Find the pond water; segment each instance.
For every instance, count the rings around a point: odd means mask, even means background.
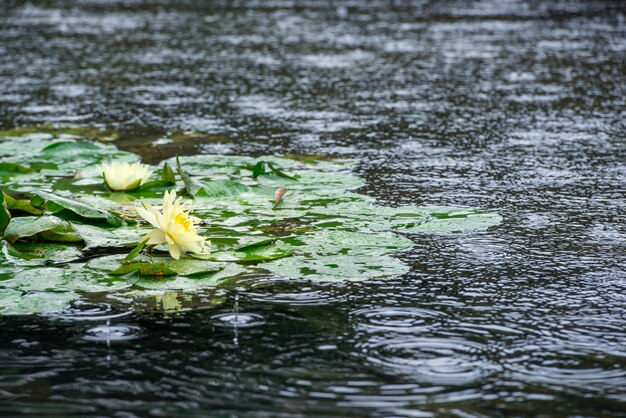
[[[174,314],[137,314],[100,305],[78,304],[60,315],[0,317],[0,414],[11,416],[311,416],[621,416],[626,408],[626,148],[625,98],[626,8],[621,2],[556,2],[482,1],[478,2],[340,1],[203,2],[199,1],[7,1],[0,19],[0,125],[4,128],[41,124],[80,124],[120,130],[118,145],[154,163],[178,154],[320,154],[359,159],[355,172],[367,181],[359,191],[386,205],[441,205],[474,207],[501,214],[505,221],[485,231],[459,234],[413,234],[414,248],[396,255],[410,266],[410,272],[396,279],[330,283],[279,280],[229,295],[226,303],[215,308]],[[169,131],[198,131],[178,141],[157,141]]]

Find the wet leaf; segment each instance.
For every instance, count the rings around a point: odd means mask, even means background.
[[[31,291],[47,291],[51,292],[66,291],[97,292],[110,291],[128,288],[133,285],[126,280],[101,272],[96,272],[85,269],[84,264],[69,264],[64,266],[54,267],[30,268],[22,270],[11,279],[0,281],[0,287],[5,288],[9,288],[26,292]]]
[[[0,234],[4,234],[5,231],[9,224],[11,219],[11,215],[7,206],[7,202],[6,202],[4,193],[0,193]]]
[[[178,172],[185,186],[186,191],[190,196],[195,197],[199,193],[202,188],[202,185],[192,178],[182,168],[180,161],[177,156],[176,160]]]
[[[174,184],[176,183],[176,179],[174,171],[168,163],[164,163],[162,170],[161,179],[164,182],[170,184]]]
[[[27,213],[33,215],[40,215],[44,213],[41,209],[35,208],[30,204],[30,200],[22,199],[16,199],[7,194],[2,193],[5,200],[7,208],[11,211],[18,212],[22,212]]]
[[[136,227],[104,228],[91,225],[81,224],[75,222],[71,225],[78,232],[85,242],[86,246],[85,249],[102,248],[109,248],[132,247],[136,245],[139,240],[147,231],[142,231]]]
[[[262,175],[273,175],[284,178],[296,181],[299,177],[297,176],[290,175],[279,169],[275,167],[274,163],[262,160],[256,163],[252,168],[252,177],[256,178]]]
[[[0,173],[29,173],[35,171],[29,167],[26,166],[18,163],[12,162],[0,162]]]
[[[57,312],[61,311],[67,308],[71,302],[79,298],[79,295],[73,292],[35,292],[23,294],[23,292],[10,289],[0,289],[0,315],[20,315],[41,314]]]
[[[37,237],[45,240],[59,242],[79,242],[83,240],[70,223],[53,216],[43,216],[41,217],[24,217],[14,218],[7,228],[4,233],[4,237],[8,242],[13,243],[19,239],[24,238]]]
[[[200,195],[204,197],[212,197],[210,198],[225,197],[238,196],[250,190],[249,187],[236,181],[226,180],[216,180],[214,181],[205,181],[201,183],[202,191]]]
[[[122,226],[122,220],[117,216],[107,211],[90,206],[81,202],[46,192],[38,192],[31,200],[31,206],[38,208],[44,207],[51,212],[58,212],[64,209],[68,210],[83,218],[89,219],[104,220],[110,224],[116,226]]]
[[[161,290],[171,290],[192,291],[201,289],[214,288],[218,286],[223,282],[238,276],[248,271],[245,267],[232,263],[224,264],[222,269],[207,275],[187,277],[181,275],[164,279],[155,279],[148,277],[142,278],[136,285],[146,289]]]
[[[139,272],[140,276],[155,276],[160,277],[176,275],[176,272],[169,268],[168,264],[162,263],[155,263],[144,261],[133,261],[124,263],[119,267],[111,272],[112,275],[125,275],[136,271]]]
[[[330,255],[328,256],[296,256],[286,259],[282,259],[260,264],[256,267],[268,270],[278,275],[294,279],[304,279],[324,282],[333,281],[359,281],[377,278],[379,279],[400,276],[408,272],[409,267],[390,256],[382,255],[376,256]]]

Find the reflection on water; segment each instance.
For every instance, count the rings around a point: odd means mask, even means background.
[[[248,154],[287,153],[328,154],[358,158],[367,186],[361,191],[388,205],[446,205],[478,207],[502,213],[505,222],[491,230],[467,234],[411,235],[416,247],[400,256],[412,269],[400,279],[354,283],[309,283],[268,278],[216,309],[181,313],[176,292],[155,300],[167,313],[159,316],[121,310],[120,301],[102,300],[95,304],[75,304],[63,313],[44,317],[0,317],[0,414],[11,416],[278,416],[522,416],[543,414],[589,416],[621,415],[626,399],[626,166],[623,57],[626,49],[625,8],[620,2],[447,2],[349,1],[335,2],[279,1],[239,3],[182,1],[10,1],[0,18],[0,125],[7,128],[25,124],[70,123],[108,126],[123,131],[118,143],[154,162],[176,154],[211,153]],[[198,131],[163,141],[168,131]]]

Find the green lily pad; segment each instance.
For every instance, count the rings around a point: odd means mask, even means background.
[[[376,278],[380,279],[401,276],[409,271],[408,267],[391,256],[381,255],[376,257],[366,256],[340,255],[331,255],[327,256],[296,256],[286,259],[282,259],[260,264],[257,267],[270,271],[280,276],[284,276],[293,279],[303,279],[323,282],[342,281],[361,281]]]
[[[4,239],[13,244],[18,239],[36,237],[45,241],[60,242],[79,242],[83,241],[82,237],[78,234],[72,224],[68,222],[53,216],[44,216],[40,217],[24,217],[14,218],[4,232]]]
[[[74,223],[71,225],[80,235],[83,239],[86,245],[85,249],[102,248],[134,247],[138,243],[141,238],[147,231],[139,229],[135,227],[122,227],[113,229],[97,227],[97,226]]]
[[[104,273],[95,273],[84,268],[84,264],[70,264],[62,267],[57,267],[29,268],[17,272],[13,278],[6,280],[0,281],[0,287],[13,289],[23,291],[48,291],[52,292],[65,291],[100,292],[124,289],[132,286],[132,283],[118,277],[113,277]]]
[[[59,312],[67,308],[71,302],[79,298],[79,295],[73,292],[39,292],[25,293],[11,289],[4,289],[0,288],[0,315],[20,315],[41,314]]]
[[[14,266],[40,266],[51,263],[61,263],[79,259],[83,253],[77,246],[71,246],[64,243],[54,243],[30,241],[18,241],[9,247],[8,243],[3,250],[10,259],[4,260],[7,263]]]
[[[31,206],[39,208],[44,207],[51,212],[58,212],[65,209],[70,211],[82,218],[104,220],[110,224],[116,226],[122,226],[122,220],[118,217],[107,211],[87,205],[78,201],[45,192],[39,192],[31,199]]]
[[[186,292],[202,289],[213,288],[218,287],[223,282],[240,275],[248,271],[245,267],[231,263],[223,264],[223,268],[208,275],[196,276],[178,276],[171,278],[168,277],[161,279],[150,277],[143,277],[136,285],[142,288],[156,290],[178,290]]]
[[[41,209],[35,208],[30,204],[30,200],[22,199],[16,199],[7,194],[2,193],[4,199],[6,203],[6,208],[10,211],[19,213],[20,212],[38,216],[43,214],[43,211]]]
[[[230,180],[217,180],[213,181],[202,181],[201,186],[202,190],[199,195],[200,197],[218,198],[238,196],[249,191],[249,187],[241,183]]]
[[[169,268],[168,264],[162,263],[154,263],[146,261],[130,261],[123,264],[109,273],[113,275],[125,275],[137,271],[140,276],[155,276],[160,277],[176,275],[177,273]]]

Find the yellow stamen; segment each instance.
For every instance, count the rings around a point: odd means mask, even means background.
[[[189,232],[191,227],[191,220],[188,219],[185,213],[179,213],[175,218],[175,223],[183,225],[185,229],[185,231]]]

